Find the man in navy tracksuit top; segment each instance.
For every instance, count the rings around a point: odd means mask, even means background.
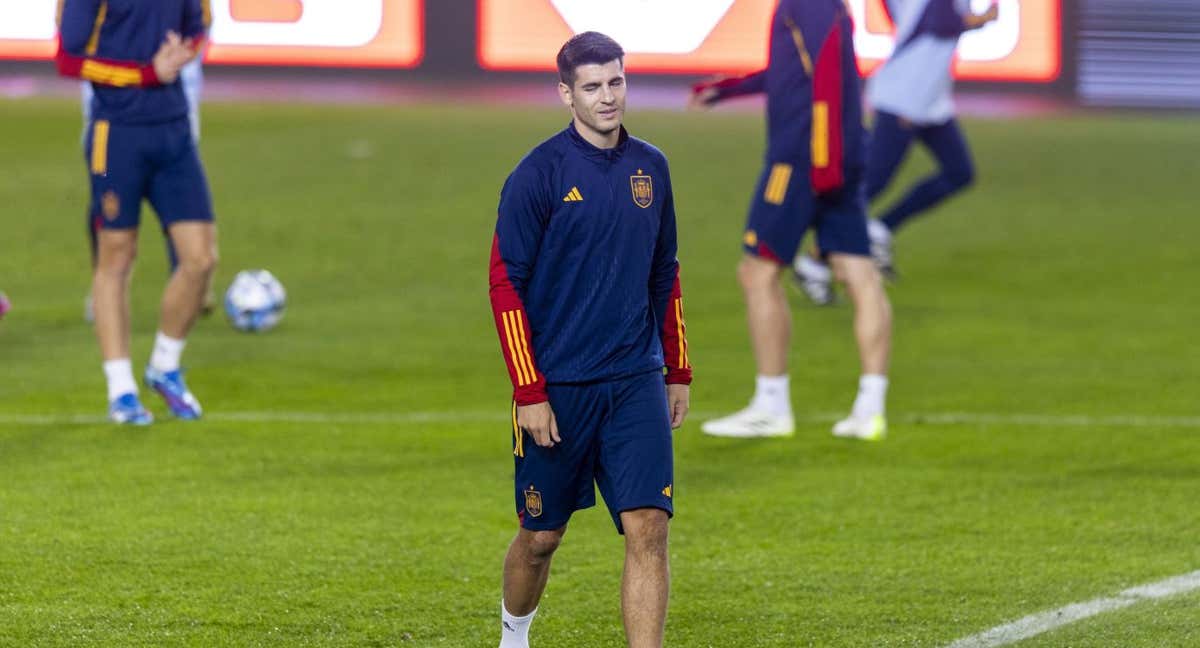
[[[90,81],[94,90],[84,154],[90,174],[92,201],[101,216],[93,290],[96,328],[108,386],[109,416],[114,422],[145,425],[153,419],[140,402],[130,360],[130,316],[128,306],[128,281],[135,255],[142,199],[151,202],[178,255],[178,264],[164,291],[160,327],[144,377],[146,384],[161,394],[174,417],[198,419],[202,409],[183,381],[179,362],[186,337],[200,311],[216,258],[216,236],[210,195],[189,122],[187,99],[178,78],[181,69],[198,54],[209,20],[207,0],[66,0],[62,5],[60,44],[57,62],[60,73]]]
[[[737,271],[747,305],[750,333],[758,371],[755,394],[750,406],[729,416],[705,422],[703,430],[710,435],[741,437],[792,435],[794,428],[787,370],[791,324],[790,312],[780,277],[790,265],[807,230],[814,227],[819,247],[829,255],[836,274],[846,285],[856,308],[854,325],[862,370],[858,392],[850,415],[833,427],[836,436],[878,440],[885,435],[884,405],[890,349],[891,313],[878,271],[870,259],[863,185],[865,131],[862,125],[860,81],[853,46],[853,25],[844,0],[780,0],[772,19],[768,68],[746,77],[697,85],[691,103],[701,108],[731,97],[762,92],[767,93],[768,149],[743,236],[744,255]]]
[[[627,546],[622,606],[630,646],[661,646],[667,603],[667,522],[674,510],[671,429],[681,425],[687,412],[691,375],[682,311],[673,196],[666,157],[649,143],[630,137],[621,124],[626,97],[621,46],[602,34],[586,31],[567,42],[558,55],[560,97],[573,113],[570,126],[531,151],[512,172],[502,190],[490,266],[490,298],[504,356],[514,388],[513,422],[516,508],[520,527],[505,559],[501,648],[527,646],[527,630],[548,577],[550,560],[574,511],[594,505],[595,482]]]

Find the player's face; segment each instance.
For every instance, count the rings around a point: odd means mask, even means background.
[[[604,64],[588,64],[577,67],[575,71],[576,77],[573,88],[560,83],[559,89],[564,103],[570,107],[577,121],[582,127],[592,130],[598,135],[607,136],[617,131],[621,124],[625,108],[626,96],[625,77],[622,64],[618,59]]]

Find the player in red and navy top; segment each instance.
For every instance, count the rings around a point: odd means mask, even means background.
[[[688,411],[691,377],[679,279],[674,202],[667,159],[656,147],[629,135],[621,124],[625,106],[624,52],[614,40],[595,32],[586,32],[569,39],[558,55],[561,98],[572,114],[572,124],[531,151],[512,172],[502,190],[490,264],[490,298],[501,346],[512,383],[516,506],[520,527],[505,559],[502,647],[527,647],[527,630],[548,577],[550,560],[574,511],[594,505],[597,485],[619,532],[625,533],[627,547],[623,599],[625,626],[631,646],[660,646],[662,641],[668,593],[667,526],[673,511],[673,467],[671,429],[680,427]]]
[[[178,77],[181,69],[198,55],[209,21],[206,0],[65,0],[61,7],[58,67],[61,74],[90,81],[94,90],[85,145],[85,160],[90,172],[92,201],[101,217],[93,286],[95,321],[107,381],[110,419],[119,423],[147,425],[153,418],[140,402],[130,359],[130,315],[128,305],[128,281],[135,257],[142,199],[152,205],[176,252],[178,264],[164,291],[159,332],[143,380],[163,397],[173,416],[191,420],[200,417],[201,407],[184,382],[179,362],[187,335],[199,313],[216,261],[216,236],[210,195],[188,117],[188,102]]]
[[[708,434],[740,437],[792,435],[794,428],[787,369],[792,319],[781,279],[795,257],[807,229],[814,228],[819,246],[830,258],[836,275],[846,286],[856,308],[854,328],[859,348],[862,375],[851,415],[834,426],[834,435],[870,439],[881,439],[885,433],[884,405],[890,349],[891,309],[878,271],[870,258],[863,187],[865,132],[862,121],[860,80],[853,47],[853,24],[843,0],[780,0],[770,27],[769,67],[743,78],[718,80],[696,85],[692,98],[693,107],[707,107],[730,97],[761,92],[767,93],[768,144],[765,162],[743,236],[745,253],[737,271],[747,304],[750,333],[758,371],[756,391],[750,406],[732,415],[704,423],[703,430]]]

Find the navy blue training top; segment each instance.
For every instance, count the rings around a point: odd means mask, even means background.
[[[147,124],[165,122],[187,117],[188,105],[180,80],[162,85],[154,73],[152,59],[171,30],[185,39],[201,39],[205,36],[210,19],[208,0],[64,0],[61,7],[59,52],[56,58],[60,74],[90,80],[95,91],[91,109],[92,118],[122,124]]]
[[[691,379],[682,314],[674,200],[666,156],[651,144],[628,135],[623,126],[615,148],[599,149],[580,136],[573,124],[527,153],[508,178],[501,192],[490,267],[490,295],[498,333],[518,405],[545,401],[545,383],[579,383],[613,379],[667,367],[667,382],[689,383]]]

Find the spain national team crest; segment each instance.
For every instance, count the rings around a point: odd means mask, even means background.
[[[101,206],[102,212],[105,218],[110,221],[114,220],[119,216],[120,210],[120,201],[118,196],[114,191],[110,190],[103,194],[101,201]]]
[[[534,489],[532,485],[524,491],[525,499],[525,512],[531,517],[539,517],[542,513],[542,501],[540,493]]]
[[[646,208],[650,207],[653,201],[653,188],[651,175],[642,175],[642,170],[638,169],[638,175],[632,175],[630,178],[633,201],[638,206],[642,208]]]

